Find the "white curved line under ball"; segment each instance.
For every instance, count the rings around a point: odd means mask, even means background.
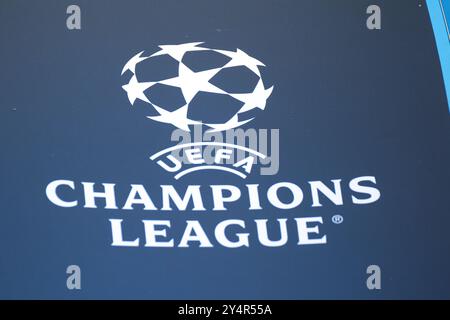
[[[238,145],[231,144],[218,142],[196,142],[194,143],[189,143],[173,146],[160,151],[150,156],[150,159],[153,160],[157,158],[163,154],[173,151],[173,150],[182,149],[186,147],[203,146],[205,145],[210,146],[220,146],[239,149],[245,151],[246,151],[259,157],[263,159],[267,158],[266,157],[265,155],[257,151]]]
[[[174,177],[177,180],[183,176],[194,171],[207,170],[211,169],[212,170],[220,170],[229,172],[239,176],[240,177],[244,179],[246,178],[246,175],[234,169],[226,167],[211,165],[204,165],[206,166],[193,167],[180,172]]]

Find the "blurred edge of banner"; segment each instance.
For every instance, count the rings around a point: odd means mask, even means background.
[[[441,66],[444,83],[446,91],[448,105],[450,110],[450,34],[449,30],[450,8],[450,0],[427,0],[427,5],[434,33]]]

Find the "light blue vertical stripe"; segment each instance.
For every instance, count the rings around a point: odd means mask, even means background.
[[[434,32],[436,43],[441,65],[445,88],[446,88],[447,102],[449,106],[449,112],[450,110],[450,41],[444,16],[443,6],[440,0],[427,0],[427,5],[432,25]]]

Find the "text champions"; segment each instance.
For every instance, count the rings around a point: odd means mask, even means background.
[[[62,208],[82,207],[89,209],[99,208],[113,210],[122,210],[122,216],[108,219],[111,230],[111,246],[117,247],[180,248],[198,247],[203,248],[213,248],[217,246],[228,248],[238,248],[259,245],[266,247],[283,247],[291,240],[297,245],[322,245],[327,243],[327,236],[322,231],[323,224],[332,221],[321,216],[299,216],[295,214],[300,205],[308,206],[311,212],[324,205],[344,206],[344,202],[353,205],[369,205],[379,200],[381,196],[375,176],[360,176],[344,182],[341,178],[327,181],[309,181],[301,186],[292,182],[279,182],[265,187],[258,184],[246,184],[240,187],[232,185],[192,185],[176,187],[172,185],[146,186],[139,184],[120,186],[113,183],[75,182],[71,180],[54,180],[46,186],[46,196],[51,203]],[[132,229],[135,234],[125,233],[127,213],[131,210],[142,211],[147,217],[140,222],[142,234],[136,234],[136,225]],[[210,216],[216,216],[220,221],[212,220]],[[174,217],[173,212],[179,212]],[[280,217],[280,213],[287,212]]]

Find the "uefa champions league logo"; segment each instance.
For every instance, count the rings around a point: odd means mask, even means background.
[[[173,248],[212,248],[216,246],[227,248],[248,248],[258,243],[263,247],[282,247],[288,245],[288,240],[299,246],[308,245],[322,245],[327,243],[327,236],[321,228],[322,224],[342,225],[343,216],[335,213],[346,203],[353,205],[365,205],[377,202],[381,195],[374,176],[370,175],[341,179],[301,181],[301,175],[296,169],[287,180],[263,179],[257,183],[228,183],[218,175],[213,177],[214,184],[190,184],[189,180],[181,185],[162,184],[157,186],[151,178],[147,185],[135,183],[117,188],[115,182],[76,181],[67,179],[57,179],[48,183],[45,191],[50,203],[62,208],[81,207],[88,209],[101,208],[118,211],[109,219],[111,230],[111,247]],[[198,43],[159,46],[161,50],[147,56],[140,52],[129,60],[122,69],[122,77],[129,76],[123,87],[133,108],[143,111],[149,119],[172,126],[171,141],[179,142],[151,155],[150,159],[178,179],[194,172],[205,170],[215,170],[245,178],[251,173],[254,165],[260,163],[260,175],[274,175],[278,173],[279,129],[270,129],[238,128],[254,118],[247,113],[263,111],[274,87],[265,88],[261,74],[265,65],[241,50],[231,51],[207,48]],[[203,92],[215,96],[227,97],[240,103],[225,121],[212,122],[192,115],[189,109],[195,106],[196,97]],[[247,92],[235,92],[220,86],[214,76],[236,67],[247,69],[256,76],[255,86]],[[165,56],[175,64],[172,71],[175,75],[156,80],[146,79],[140,69],[145,63]],[[222,65],[200,70],[189,66],[185,58],[192,52],[213,52],[227,58]],[[175,107],[169,103],[161,103],[153,90],[157,87],[171,87],[183,96]],[[142,229],[139,234],[128,233],[138,230],[137,226],[124,228],[123,224],[133,224],[133,221],[125,221],[130,209],[143,213],[153,212],[164,213],[160,218],[147,216],[138,224]],[[322,202],[335,205],[333,216],[319,215],[303,216],[298,207],[323,207]],[[202,218],[205,212],[220,219],[211,231],[202,227]],[[225,104],[204,104],[206,115],[213,113],[210,108],[223,109]],[[200,213],[197,220],[189,218],[186,222],[179,213],[188,211],[192,214]],[[227,211],[229,219],[221,219],[219,213]],[[158,64],[157,70],[166,70],[166,65]],[[170,219],[170,213],[176,213],[177,219]],[[207,131],[203,133],[197,129],[205,127]],[[207,65],[206,60],[201,60],[199,64]],[[239,204],[241,209],[233,214]],[[185,230],[177,235],[180,227]],[[151,72],[154,78],[158,72]],[[273,210],[278,213],[274,219]],[[280,196],[282,190],[286,196]]]
[[[206,133],[213,133],[227,131],[242,126],[255,118],[247,116],[254,109],[265,110],[268,97],[272,94],[273,86],[266,88],[259,68],[266,67],[263,63],[239,49],[232,51],[209,48],[202,46],[203,42],[194,42],[175,45],[159,45],[160,50],[150,55],[144,55],[144,50],[132,57],[125,65],[122,70],[122,76],[127,73],[131,73],[128,83],[122,86],[132,106],[138,101],[142,101],[152,109],[148,109],[155,115],[146,115],[148,119],[167,124],[186,132],[191,132],[192,127],[203,127],[207,129]],[[267,155],[241,144],[206,141],[196,141],[192,143],[186,143],[173,146],[152,155],[149,159],[154,160],[164,169],[175,174],[175,180],[191,172],[202,170],[218,170],[230,172],[244,179],[251,171],[252,167],[258,160],[263,161]],[[210,122],[190,116],[190,108],[193,101],[199,93],[206,93],[224,96],[234,99],[240,103],[240,107],[228,118],[221,122]],[[243,67],[249,70],[257,79],[256,84],[247,92],[236,92],[212,83],[212,79],[229,69],[236,67]],[[162,56],[168,56],[176,61],[178,71],[176,76],[150,81],[145,81],[138,79],[138,68],[147,61]],[[193,70],[183,61],[187,54],[198,51],[219,54],[225,58],[225,62],[212,68],[199,71]],[[178,88],[181,92],[184,101],[182,105],[176,108],[168,104],[162,105],[156,103],[150,89],[158,86]],[[202,148],[216,148],[211,162],[204,158]],[[181,150],[183,159],[177,156]],[[188,169],[182,164],[188,164]],[[212,106],[203,106],[207,108]]]

